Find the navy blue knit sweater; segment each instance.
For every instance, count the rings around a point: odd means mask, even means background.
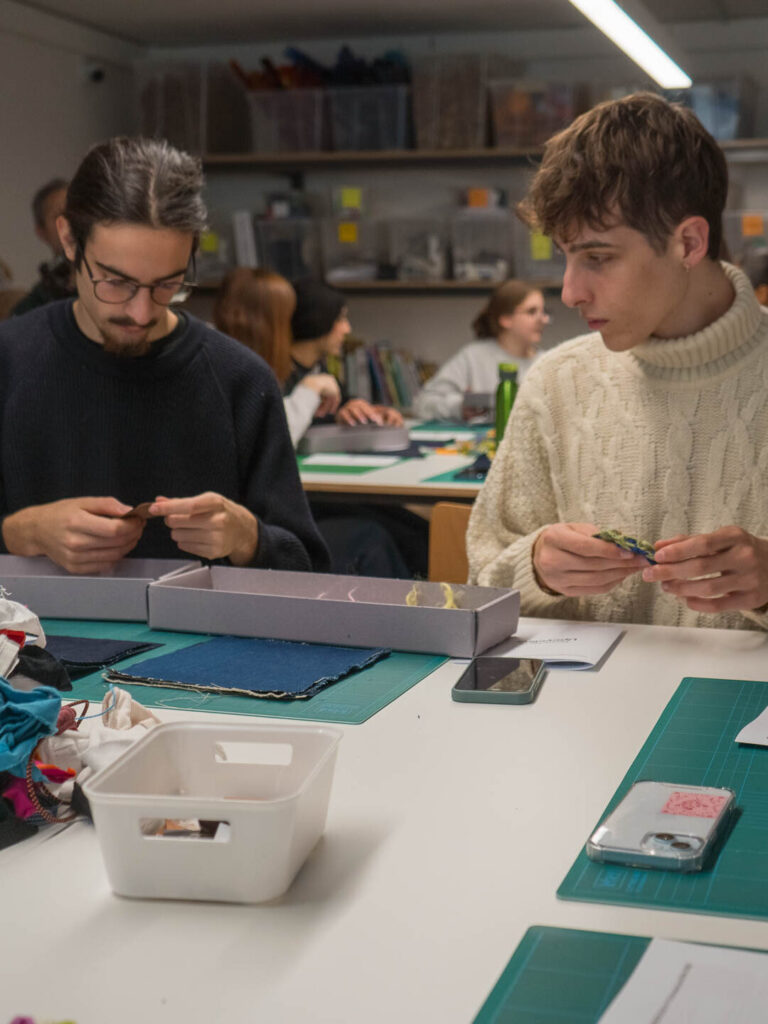
[[[110,355],[78,330],[70,300],[62,300],[0,324],[0,516],[25,508],[69,497],[108,496],[132,505],[163,495],[170,498],[187,497],[214,490],[248,508],[259,519],[259,545],[252,564],[257,567],[305,571],[327,568],[327,552],[314,524],[300,483],[278,384],[265,362],[245,347],[184,313],[172,334],[155,342],[147,355],[135,358]],[[188,558],[177,548],[162,520],[149,521],[132,557]]]

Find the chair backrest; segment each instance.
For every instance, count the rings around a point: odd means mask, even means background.
[[[433,508],[430,523],[428,563],[428,580],[452,583],[466,583],[468,575],[468,562],[466,552],[466,532],[472,505],[452,502],[437,502]]]

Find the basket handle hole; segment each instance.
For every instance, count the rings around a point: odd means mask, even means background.
[[[148,818],[140,818],[139,823],[139,828],[142,835],[147,839],[154,841],[160,839],[173,839],[181,841],[204,841],[229,842],[231,837],[230,822],[222,820],[205,820],[191,819],[187,820]]]
[[[225,764],[283,766],[290,766],[293,756],[293,746],[287,743],[248,741],[218,741],[215,747],[215,762]]]

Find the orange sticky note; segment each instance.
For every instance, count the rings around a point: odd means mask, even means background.
[[[764,235],[764,218],[761,214],[753,213],[742,214],[741,221],[741,229],[743,237],[758,237]]]
[[[352,221],[345,221],[338,224],[337,236],[340,243],[356,244],[358,240],[358,226],[356,222]]]

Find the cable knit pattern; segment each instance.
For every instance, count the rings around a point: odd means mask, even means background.
[[[541,528],[557,522],[589,522],[652,541],[681,534],[699,534],[735,523],[757,536],[768,537],[768,311],[758,305],[748,279],[737,268],[722,264],[735,289],[735,300],[725,315],[695,335],[672,340],[650,339],[626,353],[610,353],[598,333],[577,337],[543,356],[528,374],[514,406],[507,431],[486,482],[474,506],[467,535],[471,583],[520,589],[523,614],[597,620],[768,629],[768,614],[731,612],[708,615],[691,611],[682,602],[635,575],[606,595],[569,599],[545,593],[536,582],[530,554]]]

